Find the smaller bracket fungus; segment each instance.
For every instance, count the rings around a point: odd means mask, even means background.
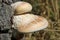
[[[18,30],[19,32],[28,33],[29,32],[33,32],[44,29],[45,28],[48,26],[48,21],[43,17],[31,14],[25,14],[23,15],[13,16],[13,24],[14,28]]]
[[[32,9],[32,5],[31,4],[27,2],[19,1],[20,2],[16,2],[12,4],[11,5],[14,10],[15,10],[16,14],[22,14],[28,12],[30,12]]]

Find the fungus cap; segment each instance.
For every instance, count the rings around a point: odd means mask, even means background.
[[[48,21],[43,17],[31,14],[23,14],[25,15],[21,15],[15,16],[13,18],[13,24],[14,28],[18,30],[20,32],[26,33],[31,32],[32,32],[44,29],[45,28],[48,26]]]
[[[31,4],[27,2],[19,1],[20,2],[16,2],[12,4],[11,3],[12,8],[16,11],[16,14],[22,14],[28,12],[30,12],[32,9],[32,5]]]

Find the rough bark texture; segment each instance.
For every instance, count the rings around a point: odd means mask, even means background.
[[[9,5],[15,2],[20,1],[20,0],[0,0],[0,40],[16,40],[17,39],[17,40],[20,39],[21,37],[23,37],[23,34],[18,33],[18,31],[16,31],[14,29],[12,29],[12,17],[13,17],[14,12],[11,6]],[[20,35],[19,37],[18,35]],[[22,36],[21,36],[22,35]]]
[[[1,30],[10,29],[11,27],[11,18],[13,14],[13,13],[10,6],[3,3],[0,9],[0,24]]]
[[[0,40],[11,40],[11,35],[9,31],[11,30],[12,22],[11,24],[11,19],[14,13],[13,14],[13,10],[10,5],[12,2],[11,0],[0,0]]]
[[[0,34],[0,40],[11,40],[11,38],[8,33],[3,33],[5,34]]]

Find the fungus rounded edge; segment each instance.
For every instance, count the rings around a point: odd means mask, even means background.
[[[13,24],[16,29],[20,32],[25,33],[33,32],[44,29],[48,26],[48,21],[43,17],[31,14],[25,14],[23,15],[14,16],[13,19]]]
[[[30,3],[22,1],[20,1],[18,2],[12,3],[11,5],[14,10],[15,10],[16,14],[22,14],[28,12],[30,12],[32,9],[32,5]]]

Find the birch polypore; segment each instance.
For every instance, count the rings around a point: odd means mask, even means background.
[[[28,12],[30,12],[32,9],[32,5],[31,4],[27,2],[19,1],[20,2],[16,2],[12,4],[11,5],[14,10],[15,10],[16,14],[22,14]]]
[[[45,28],[48,26],[48,21],[43,17],[31,14],[25,14],[23,15],[14,16],[13,19],[13,24],[14,28],[18,30],[19,32],[23,32],[27,33],[28,32],[32,32],[44,29]]]

